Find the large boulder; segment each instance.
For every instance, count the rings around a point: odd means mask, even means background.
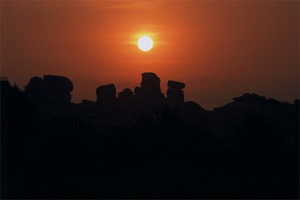
[[[169,80],[168,82],[168,86],[169,88],[178,89],[184,89],[185,87],[185,83],[175,81]]]
[[[142,89],[158,92],[161,92],[160,83],[160,79],[155,73],[149,72],[147,73],[143,73],[142,76],[142,80],[141,85]]]
[[[32,77],[29,82],[27,86],[25,86],[25,90],[29,92],[29,91],[32,92],[41,92],[45,89],[44,84],[45,86],[44,81],[42,78],[38,77]]]
[[[114,84],[109,84],[107,85],[103,85],[97,88],[96,90],[97,98],[97,102],[101,104],[111,104],[116,102],[116,89]]]
[[[156,105],[164,103],[165,99],[164,95],[161,92],[160,83],[160,79],[156,74],[151,72],[147,72],[142,74],[142,78],[141,87],[136,87],[134,91],[135,95],[136,98],[138,102],[146,102],[152,105]]]
[[[50,105],[56,107],[63,107],[69,105],[71,102],[71,95],[70,93],[73,89],[73,83],[67,78],[62,76],[46,75],[45,74],[44,79],[43,79],[39,77],[33,77],[25,88],[26,93],[34,100],[41,103]]]
[[[127,102],[132,101],[134,95],[132,91],[133,90],[128,89],[130,88],[125,88],[122,92],[118,93],[118,99],[121,101]]]
[[[73,84],[68,78],[61,76],[45,75],[44,78],[44,82],[46,89],[47,90],[57,92],[68,93],[72,92],[73,88]]]
[[[137,96],[140,96],[142,92],[142,88],[138,86],[136,86],[134,90],[134,94]]]

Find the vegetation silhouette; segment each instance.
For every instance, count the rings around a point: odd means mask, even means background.
[[[97,87],[97,102],[84,100],[79,104],[71,103],[72,82],[66,77],[55,76],[33,77],[23,92],[15,86],[12,87],[7,80],[1,80],[1,179],[2,198],[24,199],[61,198],[261,198],[279,198],[283,199],[299,197],[299,99],[294,104],[286,103],[256,95],[247,93],[240,97],[233,98],[233,102],[208,112],[195,102],[184,102],[184,83],[169,80],[168,85],[167,98],[160,90],[160,79],[155,73],[143,73],[141,85],[133,91],[127,88],[117,95],[115,86],[111,84]]]

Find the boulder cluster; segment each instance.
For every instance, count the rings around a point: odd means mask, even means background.
[[[183,104],[184,100],[184,94],[182,89],[184,89],[185,85],[184,83],[173,81],[168,82],[167,100],[161,90],[160,83],[160,79],[155,73],[150,72],[142,74],[142,80],[140,86],[135,87],[134,92],[131,89],[127,88],[117,94],[116,88],[114,84],[100,85],[96,90],[97,99],[96,101],[97,105],[110,106],[116,105],[117,101],[129,104],[143,102],[153,103],[155,104],[168,102],[170,105],[177,106]],[[55,107],[60,107],[65,106],[71,104],[71,93],[73,89],[73,83],[67,78],[62,76],[46,75],[43,78],[37,77],[33,77],[25,88],[27,94],[33,99],[38,102],[45,103],[51,105]],[[92,102],[87,100],[82,100],[82,104],[88,104]]]
[[[156,105],[159,104],[165,104],[166,102],[173,106],[178,106],[184,103],[184,95],[182,89],[184,89],[185,85],[184,83],[173,81],[168,81],[168,86],[169,87],[167,94],[167,100],[161,90],[160,83],[160,79],[155,73],[149,72],[147,73],[143,73],[142,76],[141,86],[135,87],[134,92],[130,89],[126,88],[122,91],[118,93],[118,98],[116,95],[116,88],[114,84],[102,85],[96,89],[97,99],[97,103],[101,105],[108,106],[112,106],[119,102],[127,104],[138,104],[142,102],[145,102]]]
[[[184,105],[184,96],[183,89],[186,87],[184,83],[173,81],[169,81],[168,84],[167,99],[161,91],[160,82],[160,78],[154,73],[148,72],[142,74],[142,78],[140,86],[135,87],[134,91],[128,88],[118,93],[114,84],[100,85],[96,90],[96,94],[97,98],[95,102],[89,100],[83,99],[80,104],[71,103],[71,92],[73,89],[73,84],[68,78],[60,76],[46,75],[45,74],[44,79],[37,77],[33,77],[25,88],[25,93],[42,108],[44,117],[47,118],[50,113],[58,113],[62,112],[76,114],[80,115],[94,127],[99,127],[99,129],[121,125],[122,126],[130,126],[138,124],[140,120],[147,120],[155,123],[161,118],[162,114],[165,110],[175,110]],[[181,113],[185,116],[185,112]]]
[[[166,96],[161,92],[160,79],[155,73],[148,72],[142,74],[142,78],[140,86],[136,86],[134,90],[127,88],[118,93],[114,84],[101,85],[96,90],[97,99],[95,102],[83,99],[80,104],[75,104],[71,103],[71,92],[73,89],[73,84],[68,78],[60,76],[46,75],[42,78],[38,77],[33,77],[25,88],[25,94],[41,108],[44,117],[48,118],[51,113],[57,113],[64,112],[68,114],[75,114],[80,116],[94,127],[101,129],[101,131],[109,129],[109,127],[122,126],[130,127],[139,124],[143,121],[157,123],[163,119],[167,115],[168,120],[173,119],[193,127],[204,127],[215,135],[227,135],[232,133],[229,130],[241,129],[246,130],[250,128],[251,121],[258,119],[259,122],[266,121],[264,125],[271,129],[276,125],[276,120],[281,123],[291,123],[281,118],[288,113],[293,113],[299,110],[299,100],[295,100],[294,104],[283,103],[273,99],[266,99],[265,97],[247,93],[239,97],[233,98],[233,102],[211,111],[204,110],[201,106],[194,102],[190,101],[184,102],[184,93],[185,83],[169,80]]]
[[[71,101],[71,93],[73,89],[73,84],[68,78],[61,76],[45,75],[43,79],[39,77],[33,77],[25,88],[26,93],[35,101],[40,102],[56,107],[61,107],[65,106],[70,105]]]
[[[100,104],[114,104],[116,101],[116,89],[114,84],[110,84],[106,85],[103,85],[97,88],[96,91],[97,96],[97,100],[96,102]]]

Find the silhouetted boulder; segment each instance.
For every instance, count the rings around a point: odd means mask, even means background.
[[[44,78],[44,83],[46,88],[45,89],[49,91],[65,93],[69,93],[72,92],[73,88],[73,84],[68,78],[61,76],[45,75]]]
[[[134,90],[134,94],[138,96],[141,95],[142,91],[142,88],[138,86],[136,86]]]
[[[167,100],[169,104],[169,105],[174,106],[178,106],[184,103],[184,93],[182,89],[185,88],[185,84],[181,82],[174,81],[170,81],[169,79],[168,83],[168,87],[169,87],[167,91]]]
[[[69,105],[71,102],[71,95],[70,93],[73,89],[73,83],[67,78],[62,76],[46,75],[45,74],[44,79],[42,79],[38,77],[33,77],[25,88],[25,90],[27,93],[33,100],[41,103],[50,105],[56,107],[63,107]]]
[[[175,81],[169,80],[168,83],[168,87],[175,89],[184,89],[185,87],[185,83]]]
[[[50,104],[51,104],[57,107],[62,107],[70,104],[71,102],[71,95],[70,93],[73,89],[73,84],[68,78],[61,76],[45,75],[44,78],[44,89],[46,97],[49,100]]]
[[[155,74],[151,72],[149,73],[144,73],[142,74],[142,78],[141,87],[136,87],[134,92],[138,102],[146,102],[153,105],[163,104],[165,100],[163,93],[161,93],[160,82],[160,78]]]
[[[25,90],[29,92],[29,91],[32,92],[41,92],[45,89],[44,86],[44,80],[42,78],[38,77],[32,77],[29,82],[27,86],[26,85]]]
[[[154,73],[150,72],[148,73],[143,73],[142,76],[142,80],[141,85],[142,89],[158,92],[161,92],[160,83],[160,78]]]
[[[134,94],[133,93],[129,88],[125,88],[122,92],[118,93],[118,99],[124,101],[131,100],[131,98],[132,98]]]
[[[103,85],[97,88],[96,90],[97,98],[97,102],[103,104],[111,104],[116,102],[116,89],[114,84],[109,84],[107,85]]]

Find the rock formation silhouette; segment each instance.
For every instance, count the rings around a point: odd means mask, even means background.
[[[114,84],[110,84],[106,85],[103,85],[97,88],[96,90],[97,98],[97,102],[104,105],[106,104],[108,105],[115,104],[117,99],[116,96],[116,89]]]
[[[71,93],[73,89],[73,84],[68,78],[60,76],[44,75],[44,79],[37,77],[33,77],[25,88],[25,90],[28,94],[30,96],[36,101],[57,107],[61,107],[65,106],[70,105],[71,101]]]
[[[149,92],[157,92],[157,93],[161,92],[160,83],[160,79],[155,73],[149,72],[147,73],[143,73],[142,76],[141,88]]]
[[[144,101],[158,104],[163,102],[165,99],[164,95],[161,92],[160,83],[160,79],[155,73],[149,72],[151,73],[144,73],[142,74],[142,78],[141,87],[136,87],[134,91],[136,93],[135,94],[140,101]]]
[[[228,198],[242,199],[267,198],[295,199],[299,197],[299,99],[292,104],[278,101],[254,94],[246,93],[242,96],[233,98],[232,102],[211,111],[206,110],[196,103],[191,101],[184,102],[184,83],[173,81],[168,82],[167,99],[160,90],[160,79],[155,73],[143,73],[141,86],[137,86],[134,91],[127,88],[117,94],[114,84],[102,85],[96,89],[97,101],[83,100],[80,104],[71,103],[72,82],[67,77],[46,75],[42,78],[33,77],[23,91],[16,86],[11,86],[7,80],[1,80],[1,198],[26,199],[80,198],[84,199],[101,198]]]
[[[180,82],[172,81],[168,81],[168,87],[169,87],[167,91],[167,95],[168,103],[172,105],[178,106],[183,104],[184,102],[184,94],[182,90],[183,89],[185,88],[185,84]]]
[[[131,89],[127,88],[125,88],[122,92],[118,93],[118,100],[129,103],[133,101],[134,95],[134,94]]]

